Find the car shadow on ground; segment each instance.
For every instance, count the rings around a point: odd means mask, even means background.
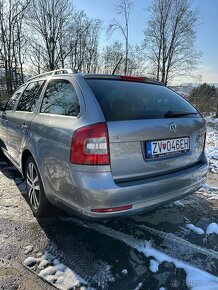
[[[16,183],[16,179],[18,178],[21,178],[23,182],[22,175],[20,173],[3,153],[0,150],[0,170],[5,176],[11,180],[14,180]]]

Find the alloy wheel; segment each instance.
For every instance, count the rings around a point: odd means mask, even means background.
[[[40,192],[40,188],[39,177],[38,172],[35,166],[31,161],[30,163],[28,163],[26,178],[27,186],[27,191],[30,203],[34,210],[37,210],[39,206]]]

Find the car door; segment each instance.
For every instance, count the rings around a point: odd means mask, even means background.
[[[17,90],[16,90],[7,103],[0,114],[0,144],[1,150],[3,150],[7,156],[8,153],[8,118],[9,118],[13,115],[14,109],[21,94],[23,92],[24,86],[22,86]]]
[[[9,153],[14,162],[20,167],[20,161],[22,150],[22,146],[25,139],[28,133],[30,124],[36,113],[35,110],[37,106],[37,102],[38,100],[45,81],[43,80],[37,80],[39,81],[34,81],[28,84],[27,85],[19,100],[17,105],[13,113],[8,118],[8,134],[7,138],[8,148]]]
[[[39,113],[35,116],[31,126],[31,132],[36,149],[36,160],[43,179],[46,193],[48,194],[55,193],[57,197],[72,199],[72,187],[69,168],[70,149],[74,128],[77,128],[80,121],[79,117],[84,111],[84,105],[81,93],[78,87],[72,78],[65,78],[67,79],[58,78],[50,79],[44,92]]]

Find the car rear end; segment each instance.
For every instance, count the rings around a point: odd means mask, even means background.
[[[179,95],[159,83],[143,78],[139,78],[120,76],[90,75],[84,75],[81,87],[85,92],[84,97],[85,103],[92,101],[93,105],[97,105],[103,117],[102,119],[96,118],[96,122],[82,126],[75,131],[72,139],[70,159],[72,166],[72,174],[75,185],[81,196],[82,203],[78,204],[77,210],[88,217],[102,218],[127,215],[142,212],[172,200],[178,199],[199,189],[204,181],[207,170],[207,162],[204,151],[206,130],[205,121],[198,111]],[[92,109],[87,107],[87,111]]]

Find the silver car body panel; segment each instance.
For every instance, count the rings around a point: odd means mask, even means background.
[[[205,129],[201,129],[204,125],[203,119],[189,118],[177,118],[176,121],[178,128],[177,133],[172,133],[169,129],[170,123],[172,123],[172,119],[138,120],[115,122],[109,122],[108,126],[110,145],[111,168],[114,179],[140,178],[162,174],[165,172],[171,172],[192,164],[202,159],[202,148],[204,143]],[[145,142],[149,140],[155,140],[168,139],[181,137],[185,137],[189,135],[190,141],[190,152],[178,156],[167,158],[163,158],[151,160],[146,160],[142,153],[145,149]]]

